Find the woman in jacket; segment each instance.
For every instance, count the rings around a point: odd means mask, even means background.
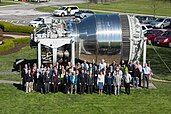
[[[97,82],[99,90],[99,95],[102,95],[103,91],[104,84],[105,80],[105,75],[104,71],[100,71],[100,74],[98,75]]]

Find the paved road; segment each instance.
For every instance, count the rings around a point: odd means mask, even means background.
[[[55,5],[53,6],[62,5],[66,5],[70,4],[81,3],[86,2],[86,0],[51,0],[50,2],[40,3],[35,4],[23,3],[10,6],[6,6],[0,7],[0,20],[2,20],[14,23],[27,25],[30,21],[38,17],[43,16],[49,16],[52,14],[48,13],[41,12],[34,10],[34,9],[41,6],[50,6]]]

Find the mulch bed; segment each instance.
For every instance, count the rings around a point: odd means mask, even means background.
[[[14,53],[20,50],[24,47],[28,45],[29,44],[19,44],[15,45],[15,47],[5,52],[1,52],[0,55],[6,55]]]

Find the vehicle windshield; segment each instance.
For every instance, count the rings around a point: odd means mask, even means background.
[[[60,7],[59,10],[65,10],[66,7]]]
[[[171,31],[165,31],[162,36],[171,36]]]
[[[160,18],[161,19],[157,19],[156,22],[163,22],[164,19]]]
[[[41,21],[42,19],[43,18],[38,18],[33,21]]]

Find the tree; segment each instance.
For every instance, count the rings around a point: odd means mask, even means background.
[[[150,8],[151,7],[152,8],[154,17],[156,16],[156,12],[159,8],[159,0],[151,0]]]

